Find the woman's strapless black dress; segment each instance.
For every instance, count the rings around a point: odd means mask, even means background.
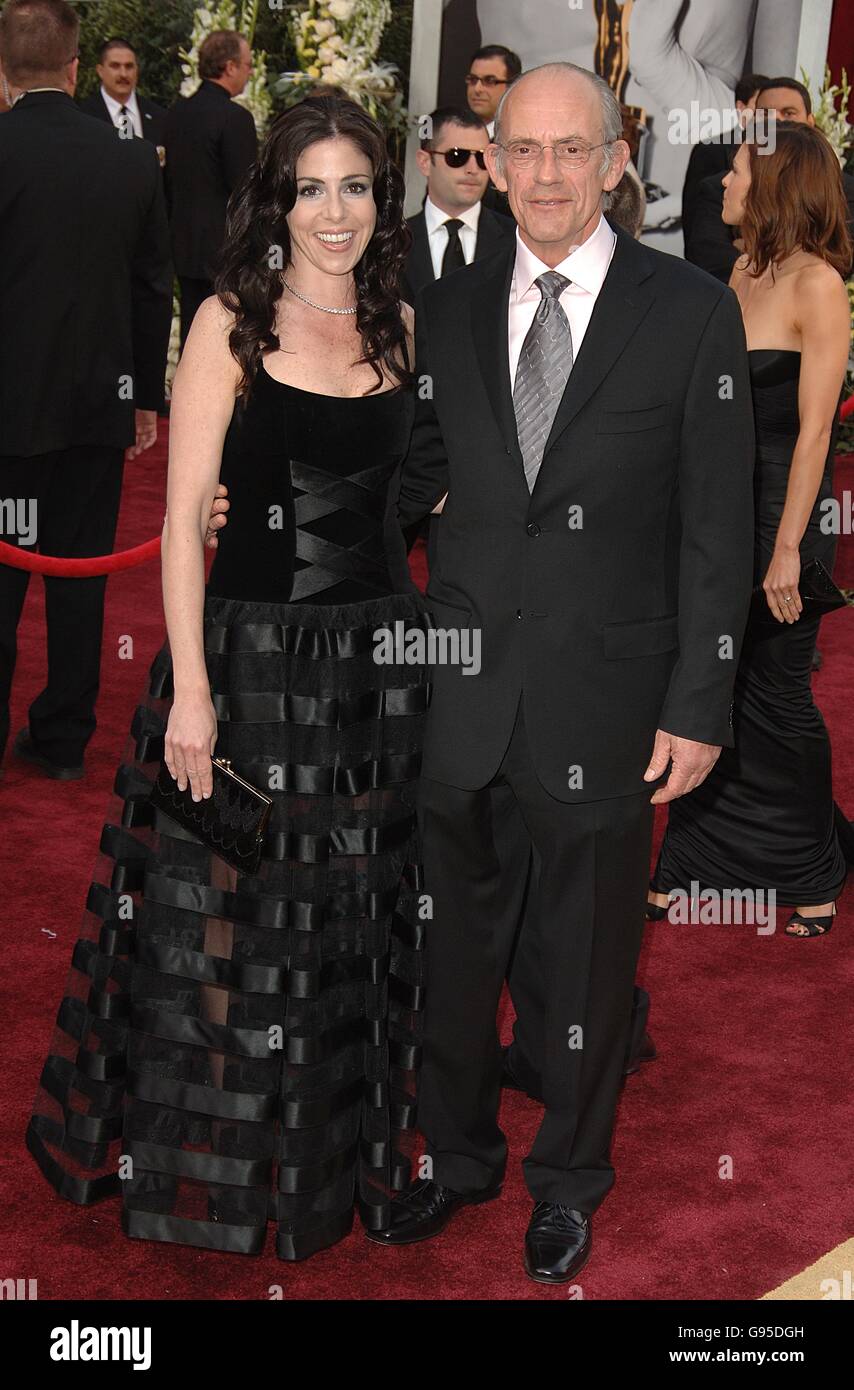
[[[670,803],[668,825],[653,881],[656,890],[690,892],[692,883],[719,892],[728,889],[774,890],[780,903],[818,905],[837,897],[845,879],[851,831],[833,802],[830,745],[824,721],[811,696],[811,667],[821,618],[802,618],[790,626],[749,622],[735,684],[733,720],[735,748],[724,748],[708,779],[688,795]],[[785,500],[790,466],[799,431],[798,391],[801,354],[790,350],[762,349],[749,352],[757,441],[755,476],[756,533],[754,583],[762,583],[770,561]],[[822,502],[831,497],[835,429],[818,494],[800,549],[801,561],[816,556],[831,573],[838,538],[821,530]]]
[[[262,368],[246,408],[236,406],[224,447],[221,473],[232,503],[207,586],[204,620],[206,661],[218,724],[217,754],[275,801],[259,873],[244,877],[147,803],[162,753],[172,691],[168,647],[153,662],[149,695],[135,712],[129,753],[117,774],[115,813],[103,829],[99,864],[27,1135],[28,1148],[59,1194],[82,1205],[121,1192],[123,1229],[132,1237],[247,1253],[261,1252],[272,1220],[280,1258],[297,1261],[337,1242],[351,1229],[355,1204],[369,1228],[388,1225],[390,1197],[410,1176],[398,1139],[414,1121],[414,1075],[419,1053],[424,902],[415,841],[415,790],[429,689],[425,667],[374,661],[375,633],[396,624],[426,628],[423,601],[410,580],[394,507],[396,473],[408,446],[414,407],[411,389],[344,399],[278,383]]]

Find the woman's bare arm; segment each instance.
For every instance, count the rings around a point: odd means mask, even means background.
[[[162,572],[165,615],[173,663],[175,696],[167,734],[167,762],[183,791],[188,777],[194,795],[209,795],[212,786],[210,760],[216,737],[203,647],[204,541],[213,498],[219,476],[224,438],[232,415],[240,370],[227,345],[232,318],[215,297],[204,301],[195,318],[173,383],[166,515],[162,536]]]

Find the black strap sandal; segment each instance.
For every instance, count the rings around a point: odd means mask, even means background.
[[[834,901],[832,914],[814,917],[807,917],[797,912],[793,912],[785,926],[785,934],[791,938],[806,939],[826,935],[831,929],[836,912],[836,904]],[[793,923],[807,928],[804,932],[789,931]]]

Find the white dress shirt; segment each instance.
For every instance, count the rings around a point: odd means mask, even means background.
[[[435,279],[440,279],[442,262],[449,239],[449,234],[445,224],[451,215],[439,209],[427,195],[424,206],[425,222]],[[463,224],[458,230],[461,245],[466,264],[470,264],[474,258],[481,205],[479,201],[465,211],[455,214]]]
[[[139,107],[135,89],[125,104],[135,135],[139,138],[144,138],[142,117]],[[105,89],[102,84],[101,89],[101,95],[107,107],[111,120],[117,129],[121,128],[123,119],[120,114],[122,107],[122,103],[115,100]]]
[[[615,232],[601,215],[597,227],[586,241],[573,249],[554,269],[572,282],[560,295],[559,300],[569,323],[573,347],[573,361],[577,357],[597,299],[610,265],[616,243]],[[508,341],[511,384],[515,383],[515,377],[522,346],[542,297],[535,279],[552,268],[540,260],[523,242],[516,228],[516,255],[508,308]]]

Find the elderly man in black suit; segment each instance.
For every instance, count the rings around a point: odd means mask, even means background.
[[[112,551],[126,448],[132,458],[155,442],[163,395],[172,298],[172,275],[162,183],[155,149],[144,140],[119,140],[106,124],[82,113],[72,100],[77,73],[78,17],[63,0],[8,0],[0,18],[0,58],[15,102],[0,122],[0,499],[15,512],[14,534],[5,526],[2,539],[58,556],[88,558]],[[29,709],[29,729],[19,732],[14,751],[55,779],[82,777],[84,750],[95,729],[105,579],[45,579],[48,656],[48,684]],[[0,758],[8,736],[10,691],[16,657],[16,630],[27,587],[27,572],[0,565]]]
[[[164,145],[164,128],[166,110],[140,93],[138,89],[139,69],[135,51],[127,40],[120,38],[110,38],[102,47],[96,69],[100,82],[100,88],[81,103],[81,109],[88,114],[109,122],[126,138],[134,137],[147,139],[161,150]]]
[[[686,230],[685,257],[724,283],[728,283],[733,268],[742,251],[737,230],[723,222],[723,191],[722,176],[726,169],[701,180],[694,189],[690,221]],[[769,78],[756,96],[755,111],[767,113],[766,119],[775,119],[815,125],[808,88],[795,79],[784,77]],[[854,237],[854,177],[842,170],[843,188],[848,206],[849,229]],[[733,154],[737,146],[733,145],[730,150]]]
[[[591,1250],[591,1219],[614,1182],[609,1148],[629,1033],[633,984],[644,920],[654,806],[689,792],[705,778],[732,733],[732,688],[751,591],[753,426],[745,336],[735,294],[682,260],[649,249],[610,224],[602,214],[602,192],[616,188],[628,158],[618,103],[606,84],[583,69],[558,62],[519,77],[500,105],[487,161],[518,222],[515,244],[424,289],[416,303],[416,374],[433,389],[419,392],[410,452],[403,468],[399,511],[403,525],[445,504],[427,599],[439,633],[458,634],[461,652],[480,639],[480,671],[437,659],[419,792],[426,886],[434,904],[427,945],[425,1040],[418,1122],[428,1145],[421,1176],[394,1203],[392,1225],[369,1238],[389,1245],[421,1240],[441,1232],[459,1209],[499,1195],[508,1148],[497,1119],[503,1065],[495,1018],[516,922],[502,907],[506,889],[495,833],[509,806],[520,815],[536,851],[536,909],[524,919],[543,990],[536,1011],[525,1022],[526,1066],[545,1111],[523,1171],[534,1206],[525,1242],[525,1269],[538,1282],[566,1282],[581,1270]]]
[[[425,136],[416,155],[417,166],[427,181],[427,193],[422,210],[407,219],[414,239],[406,262],[403,286],[404,297],[411,303],[422,288],[451,271],[490,254],[514,236],[515,225],[512,219],[489,210],[481,203],[488,181],[484,155],[490,138],[482,121],[470,111],[451,106],[436,109],[428,118],[430,134]]]
[[[217,31],[206,37],[199,50],[200,87],[190,98],[180,99],[167,113],[165,136],[166,148],[166,183],[174,261],[181,291],[181,343],[183,347],[197,308],[212,292],[213,265],[224,239],[227,203],[232,192],[257,157],[257,138],[253,116],[232,99],[243,92],[251,74],[252,54],[246,39],[234,31]]]

